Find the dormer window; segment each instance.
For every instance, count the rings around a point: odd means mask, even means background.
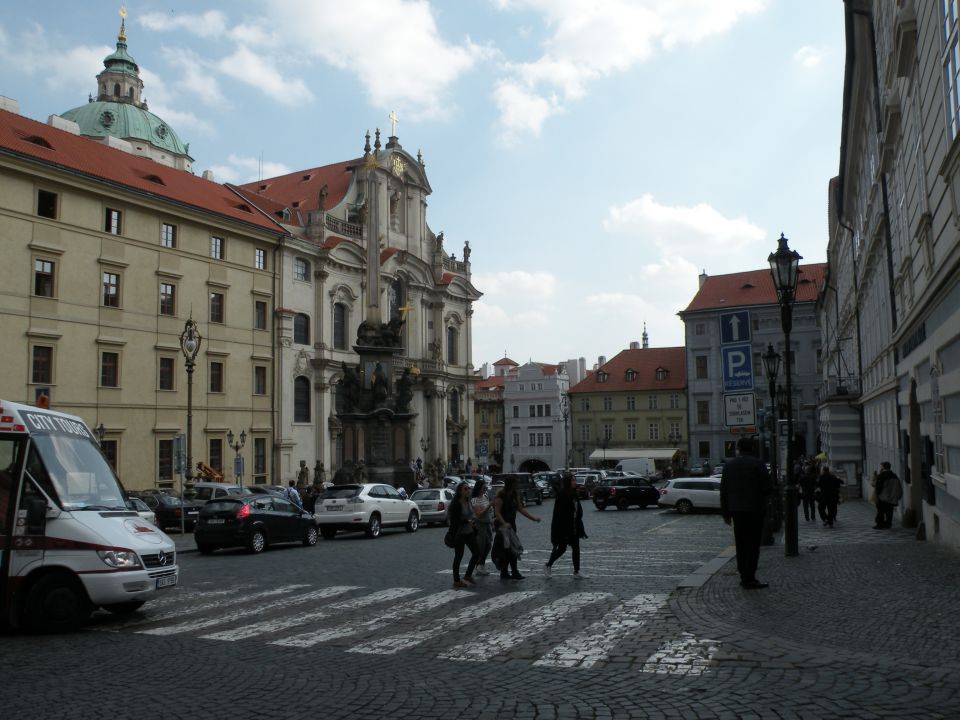
[[[597,383],[605,383],[608,378],[608,374],[604,371],[597,371]]]
[[[625,374],[625,378],[627,382],[632,382],[636,380],[637,374],[633,369],[628,369]]]
[[[662,381],[666,380],[669,371],[662,367],[658,367],[656,370],[656,381]]]

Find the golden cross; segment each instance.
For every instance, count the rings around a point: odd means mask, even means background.
[[[401,315],[401,320],[405,323],[407,314],[414,309],[408,302],[405,306],[399,308]]]

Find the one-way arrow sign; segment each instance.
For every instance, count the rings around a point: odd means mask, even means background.
[[[748,343],[751,339],[751,328],[749,311],[744,310],[735,312],[722,314],[720,316],[721,332],[721,344]]]

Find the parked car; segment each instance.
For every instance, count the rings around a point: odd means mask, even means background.
[[[555,497],[562,483],[562,473],[558,471],[548,471],[533,474],[533,478],[540,488],[541,492],[543,498]]]
[[[417,505],[422,523],[431,524],[435,523],[448,524],[448,512],[450,504],[454,498],[454,491],[447,488],[417,489],[409,499]]]
[[[590,497],[594,488],[601,481],[601,477],[598,473],[591,472],[587,473],[577,473],[575,476],[578,492],[579,499],[586,499]]]
[[[495,474],[492,479],[490,486],[498,491],[504,484],[506,479],[512,476],[517,478],[517,491],[525,505],[533,502],[538,505],[542,504],[543,496],[542,492],[530,473],[509,473]]]
[[[369,538],[378,538],[382,528],[402,526],[409,532],[414,532],[419,528],[420,512],[416,503],[411,500],[402,498],[393,486],[377,483],[340,485],[329,488],[316,500],[316,522],[324,539],[331,539],[339,532],[364,531]]]
[[[241,486],[233,484],[212,482],[198,482],[184,492],[184,497],[189,501],[205,503],[212,499],[216,499],[230,495],[238,496],[246,494]]]
[[[593,489],[592,499],[596,509],[602,511],[612,504],[619,510],[624,510],[633,505],[637,505],[642,508],[657,504],[661,496],[660,491],[644,479],[636,477],[620,477],[605,479]]]
[[[702,476],[704,472],[704,466],[699,463],[690,466],[690,476]]]
[[[306,546],[317,545],[318,531],[313,515],[297,507],[290,502],[277,496],[262,494],[251,494],[242,496],[228,495],[209,501],[202,507],[193,535],[199,552],[210,555],[216,548],[231,547],[246,547],[252,554],[261,552],[268,546],[282,543],[299,542]]]
[[[661,489],[658,505],[662,507],[673,507],[680,513],[688,513],[696,509],[720,509],[720,479],[712,477],[683,477],[668,480]]]
[[[284,496],[285,494],[285,487],[274,485],[254,484],[245,487],[246,492],[254,494],[268,494]]]
[[[462,482],[466,481],[472,489],[473,483],[469,480],[465,479],[460,476],[452,475],[448,475],[443,477],[443,483],[444,487],[448,488],[453,489]]]
[[[181,516],[183,516],[182,524],[185,530],[189,531],[193,529],[198,518],[201,505],[196,503],[185,503],[178,497],[171,494],[159,492],[145,492],[135,494],[127,493],[133,497],[139,497],[155,514],[155,521],[157,526],[165,530],[169,528],[181,529]]]
[[[125,504],[128,509],[137,512],[140,517],[153,525],[157,525],[156,516],[155,514],[145,502],[138,497],[128,497]]]

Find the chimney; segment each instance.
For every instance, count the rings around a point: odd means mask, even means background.
[[[214,174],[213,170],[205,170],[202,174],[202,178],[209,181],[213,182],[215,181]]]
[[[699,285],[698,287],[702,288],[708,276],[705,270],[705,268],[699,276]]]
[[[629,347],[630,350],[635,350],[640,349],[640,343],[637,341],[631,341]]]
[[[15,99],[0,95],[0,110],[7,111],[16,114],[20,114],[20,107],[19,102]]]

